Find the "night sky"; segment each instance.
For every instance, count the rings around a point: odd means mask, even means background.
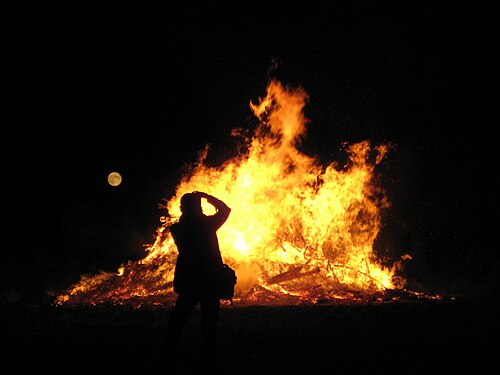
[[[252,123],[249,103],[264,95],[270,77],[292,87],[303,87],[311,98],[304,111],[310,123],[301,149],[328,164],[340,157],[341,143],[369,140],[374,144],[389,143],[396,145],[380,167],[381,181],[393,206],[387,212],[376,250],[383,256],[396,257],[409,252],[413,257],[406,269],[410,289],[434,293],[489,296],[498,285],[498,261],[495,167],[497,114],[492,112],[498,95],[497,21],[491,8],[415,2],[345,2],[264,3],[244,2],[237,6],[211,1],[197,6],[171,0],[163,5],[87,2],[80,6],[62,2],[57,5],[17,5],[6,12],[7,42],[4,47],[3,90],[8,99],[4,113],[2,158],[5,231],[2,255],[3,296],[15,289],[23,298],[41,295],[46,289],[67,287],[83,274],[103,270],[112,271],[123,262],[144,257],[144,244],[151,243],[164,211],[159,208],[163,198],[170,198],[187,164],[194,162],[206,143],[211,145],[210,161],[216,165],[234,152],[231,129]],[[119,187],[110,187],[106,181],[107,174],[116,169],[125,178]]]

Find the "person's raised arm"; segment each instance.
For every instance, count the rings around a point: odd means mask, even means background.
[[[227,206],[225,202],[211,195],[204,192],[198,192],[201,198],[205,198],[211,205],[215,207],[217,212],[212,217],[217,221],[218,227],[222,226],[222,225],[227,219],[231,211],[231,208]]]

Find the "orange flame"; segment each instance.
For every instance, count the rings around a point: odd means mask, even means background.
[[[122,265],[116,274],[104,273],[92,276],[84,275],[79,282],[57,297],[55,303],[121,303],[133,301],[137,303],[172,303],[175,297],[172,285],[177,250],[167,228],[180,217],[179,201],[184,193],[196,190],[206,192],[220,198],[233,209],[228,220],[218,233],[223,260],[236,269],[238,278],[234,301],[251,304],[311,302],[355,299],[359,296],[371,296],[404,287],[405,280],[397,274],[400,262],[385,267],[374,253],[373,246],[381,227],[381,212],[390,205],[382,189],[374,183],[374,169],[383,159],[390,148],[385,144],[372,148],[369,141],[343,145],[350,162],[340,169],[335,161],[326,166],[321,166],[317,160],[300,152],[297,147],[305,133],[308,120],[304,116],[303,110],[309,98],[304,89],[284,87],[279,81],[273,80],[267,85],[267,95],[256,104],[250,102],[250,108],[260,122],[252,137],[245,140],[245,151],[218,167],[210,167],[205,164],[208,148],[202,152],[199,160],[177,186],[176,193],[166,204],[168,215],[162,217],[154,243],[146,248],[147,254],[142,260]],[[211,206],[203,202],[205,214],[211,214]],[[236,129],[232,134],[241,135]]]

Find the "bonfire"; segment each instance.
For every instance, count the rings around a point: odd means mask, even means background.
[[[403,261],[412,258],[407,254],[392,261],[378,259],[374,249],[374,243],[381,229],[381,217],[391,205],[382,187],[376,183],[376,168],[391,150],[389,145],[372,145],[368,140],[357,143],[332,144],[332,148],[342,148],[348,159],[344,166],[335,161],[323,166],[318,160],[298,150],[309,123],[303,112],[310,96],[301,88],[291,88],[276,80],[268,82],[265,96],[249,106],[257,121],[253,131],[241,128],[233,129],[232,134],[240,143],[237,155],[215,167],[206,163],[209,147],[200,151],[198,161],[192,165],[176,186],[175,195],[165,200],[161,206],[167,212],[160,219],[153,243],[146,245],[144,258],[124,263],[115,271],[82,276],[78,282],[57,295],[54,301],[56,305],[95,304],[172,305],[176,296],[172,288],[177,250],[168,229],[180,216],[179,202],[182,194],[193,191],[204,191],[220,198],[232,208],[232,214],[218,233],[223,260],[237,271],[237,281],[233,303],[243,305],[289,304],[381,300],[404,290],[406,282],[401,273]],[[211,206],[203,202],[204,212],[209,215]]]

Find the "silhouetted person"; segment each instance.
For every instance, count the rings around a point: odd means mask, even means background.
[[[174,276],[174,290],[178,295],[169,320],[167,330],[167,335],[169,355],[178,348],[181,335],[189,317],[196,305],[200,303],[201,324],[202,328],[200,365],[208,365],[215,360],[216,338],[217,323],[220,309],[220,300],[216,291],[216,284],[217,276],[223,264],[216,232],[226,222],[231,210],[224,202],[206,193],[196,192],[186,193],[181,197],[180,206],[182,214],[178,221],[169,228],[178,250],[178,256]],[[217,213],[209,216],[202,213],[201,202],[202,197],[215,207]]]

